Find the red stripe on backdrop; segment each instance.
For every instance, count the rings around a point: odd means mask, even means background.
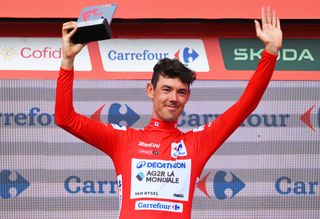
[[[302,1],[282,0],[230,0],[226,1],[216,0],[199,0],[195,1],[187,0],[134,0],[116,0],[112,1],[108,0],[34,0],[25,1],[6,0],[2,0],[0,8],[0,17],[5,18],[77,18],[82,8],[86,6],[113,3],[118,3],[118,8],[114,18],[136,19],[151,18],[198,18],[209,19],[232,18],[258,18],[260,15],[260,8],[263,6],[270,6],[276,9],[279,15],[283,19],[319,19],[320,15],[319,11],[320,5],[320,0],[306,0]]]
[[[136,38],[146,39],[150,38],[155,39],[168,39],[172,38],[199,39],[203,40],[208,58],[210,72],[198,72],[198,79],[206,80],[210,79],[219,80],[248,80],[251,76],[253,71],[228,70],[225,68],[218,39],[221,38],[255,38],[254,23],[225,23],[216,21],[211,23],[169,23],[145,23],[137,21],[134,22],[116,22],[112,24],[113,36],[119,39],[138,39]],[[96,42],[88,44],[90,58],[92,66],[92,71],[84,71],[76,73],[76,79],[102,80],[115,79],[150,79],[152,73],[142,72],[105,72],[103,68],[100,54],[98,44]],[[36,23],[11,23],[1,24],[0,28],[7,31],[0,33],[0,37],[61,37],[61,23]],[[306,22],[302,23],[283,24],[283,28],[287,38],[314,38],[319,39],[320,35],[320,29],[316,29],[317,25]],[[5,79],[10,79],[14,78],[21,79],[56,79],[58,71],[0,70],[0,78]],[[320,71],[276,71],[272,80],[320,80]]]

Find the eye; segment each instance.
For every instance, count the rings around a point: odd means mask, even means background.
[[[165,93],[170,93],[171,89],[169,88],[164,88],[161,90]]]
[[[187,93],[187,91],[185,90],[179,90],[178,93],[180,96],[185,96]]]

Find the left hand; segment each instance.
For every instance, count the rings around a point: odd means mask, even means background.
[[[266,11],[264,7],[263,7],[261,11],[262,28],[261,29],[260,23],[256,20],[254,21],[255,23],[256,34],[259,39],[263,42],[265,46],[265,50],[270,53],[276,55],[278,54],[278,52],[282,46],[282,38],[283,38],[280,24],[280,20],[276,15],[275,10],[271,10],[269,6]]]

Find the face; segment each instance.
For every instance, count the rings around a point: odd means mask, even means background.
[[[153,102],[153,107],[152,118],[163,121],[177,121],[183,110],[189,98],[190,94],[190,90],[187,84],[183,83],[177,78],[166,78],[160,75],[159,80],[155,89],[150,82],[147,86],[147,92],[149,96]]]

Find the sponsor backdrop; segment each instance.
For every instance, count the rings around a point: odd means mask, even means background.
[[[118,187],[112,161],[101,152],[79,140],[55,125],[54,106],[57,71],[59,68],[61,53],[58,40],[54,38],[39,39],[31,38],[0,38],[0,45],[0,104],[0,218],[10,219],[41,218],[117,218],[118,210]],[[298,218],[319,218],[320,176],[320,81],[314,80],[298,81],[275,80],[271,82],[258,108],[246,119],[238,130],[230,137],[207,163],[195,190],[192,218]],[[74,85],[74,103],[76,111],[103,122],[112,122],[140,129],[148,123],[152,106],[145,93],[146,78],[151,75],[146,73],[157,59],[165,56],[178,58],[202,74],[208,74],[216,71],[208,45],[220,45],[224,64],[220,73],[237,75],[255,68],[253,61],[257,62],[260,48],[253,39],[213,39],[214,43],[210,44],[210,39],[169,39],[165,40],[153,39],[120,39],[95,44],[101,58],[101,72],[96,73],[90,58],[90,49],[82,51],[76,64],[77,78],[82,78],[81,74],[86,74],[89,80],[75,80]],[[191,98],[180,119],[178,125],[184,131],[196,128],[202,124],[214,120],[239,98],[248,82],[234,79],[230,80],[197,80],[193,86]],[[319,41],[315,39],[303,40],[289,40],[280,55],[277,74],[299,71],[299,75],[319,72]],[[124,76],[125,80],[103,80],[108,71],[112,71],[118,79]],[[41,72],[34,77],[26,79],[26,74],[32,71]],[[126,72],[136,72],[142,80],[135,80],[134,74],[123,76]],[[53,75],[51,80],[44,80],[48,74]],[[96,75],[90,79],[90,73]]]

